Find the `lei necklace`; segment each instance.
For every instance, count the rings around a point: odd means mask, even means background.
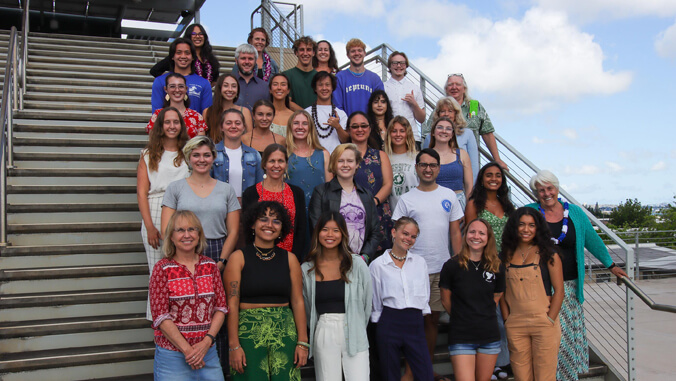
[[[196,74],[206,79],[211,83],[213,78],[212,73],[212,67],[209,61],[205,61],[204,63],[200,62],[197,58],[194,63],[195,71]],[[203,75],[203,70],[202,65],[206,66],[206,76]]]
[[[317,127],[317,133],[320,138],[325,139],[329,137],[332,133],[334,129],[331,125],[325,127],[318,121],[317,108],[317,103],[315,102],[312,106],[312,115],[314,122]],[[331,100],[331,112],[330,116],[336,117],[335,107]],[[329,131],[325,134],[322,134],[322,130],[323,132]]]
[[[564,240],[568,231],[569,204],[567,201],[563,203],[564,210],[563,215],[563,223],[560,236],[557,238],[552,237],[551,240],[557,245]],[[541,205],[538,205],[538,209],[542,214],[544,218],[545,212]],[[560,197],[558,200],[561,201]]]
[[[272,68],[271,59],[267,52],[263,52],[263,73],[264,71],[263,80],[267,82],[271,74]]]

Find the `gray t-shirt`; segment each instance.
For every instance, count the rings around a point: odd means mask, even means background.
[[[170,183],[166,190],[162,205],[177,210],[189,210],[196,214],[200,221],[207,239],[218,239],[227,236],[226,219],[228,213],[234,211],[239,210],[240,206],[232,186],[224,182],[218,181],[211,193],[207,197],[203,198],[196,195],[185,179],[181,179]]]

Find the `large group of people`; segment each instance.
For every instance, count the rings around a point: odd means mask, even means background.
[[[300,368],[312,359],[317,381],[358,380],[448,380],[432,367],[442,313],[449,314],[448,350],[456,381],[503,379],[512,371],[517,380],[576,380],[589,366],[583,307],[586,248],[616,276],[627,276],[613,261],[581,209],[558,198],[558,180],[550,171],[540,171],[529,184],[538,202],[517,209],[510,201],[506,173],[509,169],[498,155],[493,126],[484,106],[471,98],[463,74],[448,75],[446,93],[426,120],[421,90],[405,79],[409,62],[405,52],[392,52],[387,62],[391,78],[385,82],[364,67],[365,43],[352,38],[345,47],[350,66],[340,71],[332,44],[303,36],[292,45],[298,64],[284,72],[266,49],[270,41],[265,28],[252,29],[245,44],[236,47],[233,73],[219,74],[219,64],[204,28],[196,23],[170,45],[169,56],[153,67],[152,115],[146,128],[150,138],[138,161],[137,192],[142,221],[142,236],[151,272],[147,313],[155,332],[156,350],[154,372],[156,380],[300,380]],[[483,138],[493,160],[479,169],[478,137]]]

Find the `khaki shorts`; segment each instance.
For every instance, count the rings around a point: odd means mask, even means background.
[[[432,312],[442,312],[445,310],[441,302],[440,289],[439,287],[440,273],[433,274],[429,274],[430,292],[430,299],[429,304]]]

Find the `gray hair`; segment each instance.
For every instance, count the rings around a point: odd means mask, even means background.
[[[454,74],[449,76],[448,77],[445,86],[445,88],[448,84],[448,81],[453,77],[458,77],[462,79],[462,82],[465,89],[464,98],[465,101],[469,101],[472,100],[471,96],[469,95],[469,91],[467,83],[463,75]]]
[[[183,148],[183,152],[185,160],[189,168],[192,170],[192,168],[190,165],[190,158],[192,151],[200,147],[205,146],[209,147],[210,150],[214,158],[215,158],[217,154],[215,146],[213,142],[210,138],[206,136],[201,136],[199,135],[194,137],[187,142]]]
[[[258,53],[256,49],[253,45],[246,43],[238,46],[235,51],[235,60],[237,61],[241,53],[249,54],[253,54],[256,61],[258,58]]]
[[[538,184],[540,185],[549,184],[553,185],[558,191],[560,184],[558,179],[550,170],[542,170],[537,173],[530,179],[529,186],[534,195],[537,197],[536,185]]]

